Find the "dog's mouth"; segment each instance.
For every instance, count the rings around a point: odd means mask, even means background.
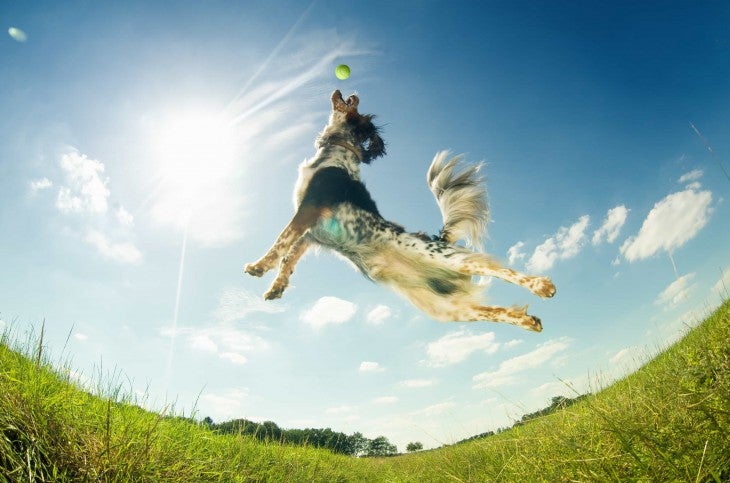
[[[357,108],[359,103],[359,99],[355,94],[351,95],[345,100],[341,94],[340,90],[335,90],[331,96],[333,111],[339,111],[345,113],[357,113]]]

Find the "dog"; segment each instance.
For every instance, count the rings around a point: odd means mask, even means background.
[[[503,307],[483,305],[481,294],[483,287],[473,281],[474,276],[496,277],[526,288],[536,295],[545,298],[554,296],[556,289],[550,278],[526,275],[504,267],[481,250],[481,240],[489,218],[485,186],[479,174],[480,165],[464,167],[461,156],[450,157],[447,151],[437,152],[427,173],[427,181],[441,211],[444,224],[439,234],[431,237],[423,233],[409,233],[401,226],[383,218],[360,177],[360,167],[385,154],[385,144],[373,122],[374,115],[358,113],[359,98],[354,94],[345,99],[337,89],[331,96],[332,110],[328,123],[315,142],[316,155],[299,165],[299,175],[294,192],[295,215],[265,255],[254,263],[245,265],[245,272],[258,278],[279,264],[279,272],[263,298],[269,300],[281,298],[298,261],[310,247],[318,245],[334,250],[348,259],[368,278],[401,294],[422,311],[437,321],[488,321],[508,323],[539,333],[543,325],[538,317],[527,314],[527,307]]]

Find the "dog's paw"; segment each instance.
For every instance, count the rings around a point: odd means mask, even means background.
[[[287,286],[273,285],[264,295],[264,300],[275,300],[281,298],[286,287]]]
[[[247,274],[257,277],[261,277],[264,274],[266,270],[262,267],[257,264],[247,264],[244,269]]]
[[[543,329],[541,321],[538,317],[531,315],[527,315],[523,320],[521,327],[531,331],[537,332],[541,332]]]
[[[543,298],[550,298],[554,296],[556,292],[556,287],[550,279],[546,277],[535,277],[530,285],[530,290],[536,295]]]

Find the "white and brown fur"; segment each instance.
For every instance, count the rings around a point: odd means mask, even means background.
[[[459,156],[448,159],[448,151],[436,155],[428,171],[427,180],[443,215],[444,227],[438,236],[430,237],[422,233],[408,233],[402,227],[383,218],[360,178],[360,165],[385,154],[385,145],[372,121],[373,116],[358,114],[359,99],[354,94],[344,100],[339,90],[332,94],[332,113],[326,127],[315,143],[317,154],[299,166],[299,176],[294,193],[295,215],[266,254],[258,261],[245,267],[247,273],[259,277],[279,264],[279,273],[263,298],[269,300],[281,297],[297,262],[311,245],[319,245],[333,249],[350,260],[365,276],[402,294],[421,310],[437,321],[486,321],[505,322],[538,332],[542,330],[540,319],[526,313],[526,307],[501,307],[484,305],[481,299],[482,287],[472,281],[474,276],[496,277],[524,287],[540,297],[553,297],[556,289],[549,278],[525,275],[501,266],[490,256],[481,252],[480,239],[485,230],[489,216],[484,185],[478,174],[479,166],[461,167]],[[461,239],[470,249],[456,244]]]

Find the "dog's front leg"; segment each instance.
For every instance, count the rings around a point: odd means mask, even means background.
[[[278,262],[284,255],[288,253],[294,243],[301,238],[304,234],[317,220],[322,212],[320,208],[309,205],[301,205],[290,222],[281,233],[273,245],[265,255],[256,262],[245,266],[245,272],[251,275],[259,277],[276,266]]]
[[[281,260],[278,274],[268,291],[264,295],[264,299],[271,300],[281,298],[282,294],[289,284],[289,279],[292,274],[297,263],[310,246],[310,238],[305,234],[293,243],[287,254]]]

